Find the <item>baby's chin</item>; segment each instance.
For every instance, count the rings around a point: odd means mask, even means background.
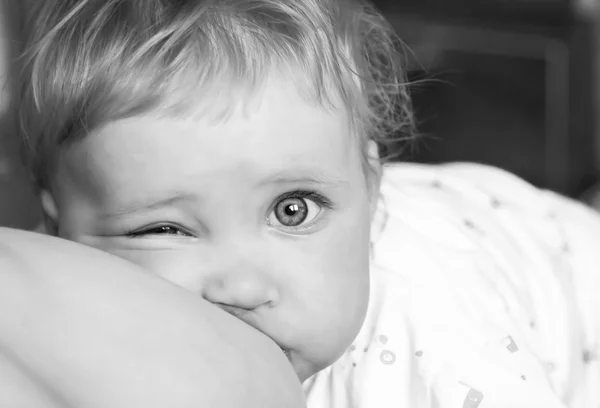
[[[294,361],[292,356],[290,361],[301,383],[305,382],[307,380],[318,372],[325,367],[319,368],[314,365],[309,363],[305,361]]]
[[[319,372],[326,369],[335,363],[346,354],[356,339],[358,333],[358,329],[356,332],[350,331],[345,339],[338,338],[331,342],[318,342],[315,344],[304,344],[305,348],[298,350],[294,349],[290,350],[286,350],[280,347],[287,358],[290,362],[300,381],[303,383]],[[319,339],[324,341],[324,338]]]
[[[303,383],[311,377],[329,366],[335,362],[333,361],[325,363],[323,362],[318,363],[312,362],[304,358],[297,353],[293,351],[282,350],[292,366],[295,372],[301,383]]]

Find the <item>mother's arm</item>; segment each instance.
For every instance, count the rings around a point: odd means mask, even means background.
[[[270,339],[193,294],[147,274],[137,267],[120,259],[93,249],[59,239],[22,231],[0,228],[0,351],[31,378],[63,400],[60,404],[80,408],[186,407],[235,408],[303,407],[304,403],[300,385],[291,367],[279,349]]]

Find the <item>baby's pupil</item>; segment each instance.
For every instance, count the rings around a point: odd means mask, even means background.
[[[291,216],[295,215],[299,210],[299,208],[298,204],[290,204],[285,208],[286,215]]]

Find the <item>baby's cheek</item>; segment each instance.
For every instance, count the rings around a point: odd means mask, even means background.
[[[200,273],[202,269],[196,256],[192,253],[183,249],[157,250],[142,249],[111,249],[110,253],[135,264],[141,267],[148,272],[164,279],[187,290],[195,292],[199,290],[202,281]]]
[[[363,237],[340,237],[339,243],[342,249],[330,253],[329,260],[326,270],[328,282],[326,286],[328,295],[331,299],[332,304],[330,310],[337,315],[331,317],[338,321],[350,332],[354,331],[359,329],[367,309],[369,290],[369,250],[368,241]],[[352,334],[347,334],[352,337]]]
[[[367,308],[369,289],[369,271],[370,255],[368,230],[363,224],[352,233],[349,233],[343,238],[344,242],[345,251],[340,251],[341,256],[339,258],[339,286],[341,290],[340,296],[348,312],[352,312],[361,323]]]

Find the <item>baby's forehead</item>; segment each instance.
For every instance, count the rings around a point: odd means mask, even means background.
[[[225,74],[205,82],[193,82],[186,73],[180,74],[166,91],[162,93],[157,109],[150,111],[150,115],[188,119],[210,119],[216,123],[225,122],[233,115],[240,113],[248,117],[258,110],[263,104],[270,104],[274,107],[287,105],[293,103],[311,106],[314,110],[333,115],[344,115],[348,126],[354,127],[352,109],[344,100],[340,91],[330,79],[318,84],[311,77],[311,73],[294,66],[274,66],[261,77],[247,78],[233,78]],[[276,109],[269,114],[277,115]]]
[[[295,84],[284,78],[272,77],[250,100],[231,106],[227,115],[219,118],[205,113],[206,101],[196,107],[195,114],[180,116],[152,112],[107,124],[78,142],[83,147],[72,149],[79,152],[73,163],[86,166],[94,177],[102,176],[104,184],[111,187],[111,191],[125,191],[126,187],[153,177],[156,186],[179,185],[182,189],[189,184],[210,185],[211,181],[258,185],[265,180],[318,180],[331,182],[343,180],[351,162],[360,161],[360,156],[351,131],[347,113],[343,109],[327,108],[318,103],[308,100],[296,88]]]

